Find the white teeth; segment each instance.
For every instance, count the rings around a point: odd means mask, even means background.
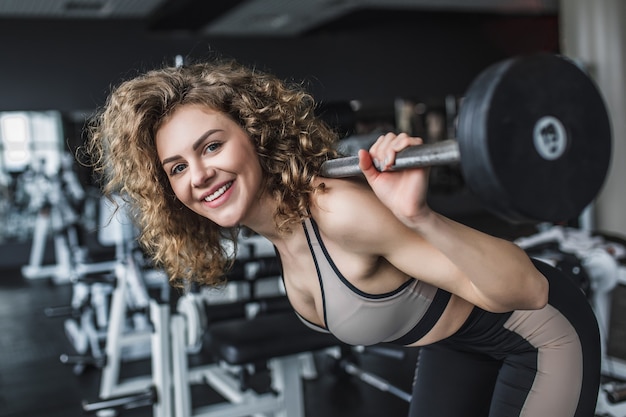
[[[229,182],[223,186],[218,189],[217,191],[210,195],[205,198],[205,201],[210,202],[216,199],[222,195],[232,186],[232,182]]]

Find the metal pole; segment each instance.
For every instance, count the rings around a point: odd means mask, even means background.
[[[460,162],[460,155],[458,142],[454,139],[450,139],[430,144],[426,144],[410,147],[402,151],[397,154],[395,163],[391,168],[392,171],[413,168],[442,165],[448,165]],[[320,176],[331,178],[341,178],[361,175],[361,171],[358,165],[358,156],[352,156],[325,161],[322,165],[320,171]]]

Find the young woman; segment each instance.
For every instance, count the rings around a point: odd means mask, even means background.
[[[600,375],[599,337],[595,318],[580,290],[556,271],[532,260],[514,244],[488,235],[448,219],[430,209],[426,201],[428,169],[388,172],[398,151],[421,143],[421,139],[392,133],[381,136],[369,151],[361,150],[358,157],[365,179],[331,179],[317,176],[322,161],[336,157],[336,135],[314,115],[315,102],[300,86],[287,84],[273,76],[229,62],[213,62],[154,70],[118,85],[92,123],[87,150],[103,180],[105,194],[120,193],[132,206],[141,233],[140,242],[176,283],[192,280],[208,285],[219,284],[232,260],[224,240],[236,242],[237,230],[244,226],[272,241],[281,260],[286,291],[291,304],[304,323],[320,331],[329,331],[346,343],[364,345],[386,342],[421,348],[410,411],[410,416],[524,416],[549,417],[593,416]]]

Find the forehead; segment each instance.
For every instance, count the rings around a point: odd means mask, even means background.
[[[197,125],[201,125],[215,123],[225,123],[226,121],[230,121],[230,118],[221,112],[207,106],[195,105],[183,105],[174,109],[162,122],[160,126],[157,130],[157,134],[161,131],[169,129],[173,127],[180,128],[187,126],[191,128]]]
[[[198,140],[206,136],[207,132],[214,130],[226,132],[229,136],[244,137],[248,138],[248,136],[242,127],[234,121],[226,114],[217,110],[205,106],[195,105],[183,105],[173,111],[171,115],[166,119],[163,122],[156,132],[155,139],[156,148],[157,152],[161,158],[167,157],[192,144]]]
[[[193,138],[209,129],[232,129],[235,124],[229,117],[222,113],[213,109],[207,107],[186,105],[178,108],[164,120],[157,130],[155,137],[158,147],[160,143],[169,138],[175,137],[179,140],[186,138],[194,139]]]

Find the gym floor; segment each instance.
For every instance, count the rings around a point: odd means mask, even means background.
[[[81,407],[82,400],[96,400],[100,375],[97,369],[86,369],[82,374],[76,375],[71,368],[59,361],[60,354],[70,352],[71,348],[64,334],[62,319],[49,318],[44,315],[44,309],[51,306],[67,305],[71,296],[71,287],[62,285],[53,285],[45,280],[33,281],[23,279],[19,269],[12,268],[0,270],[0,417],[84,417]],[[406,415],[408,407],[404,401],[353,379],[339,377],[328,370],[322,360],[318,357],[320,375],[314,380],[304,382],[306,417],[357,417],[401,416]],[[363,367],[408,390],[412,379],[417,350],[407,349],[406,358],[401,361],[364,354],[359,357]],[[126,411],[121,415],[129,417],[152,416],[150,407]],[[193,395],[204,395],[207,402],[218,401],[215,393],[201,392]]]
[[[80,374],[74,374],[72,367],[62,364],[59,359],[61,353],[71,353],[71,347],[64,333],[62,318],[48,318],[43,314],[46,307],[68,305],[71,295],[71,287],[64,285],[54,285],[44,280],[23,280],[19,269],[0,270],[0,417],[73,417],[86,416],[81,407],[82,400],[93,401],[97,399],[100,371],[94,368],[88,368]],[[315,380],[305,381],[306,417],[336,417],[399,416],[406,415],[408,406],[405,401],[355,380],[339,377],[328,370],[328,365],[321,357],[317,357],[319,375]],[[376,357],[370,354],[361,354],[360,359],[362,366],[382,376],[406,390],[410,387],[417,351],[408,349],[406,358],[401,360]],[[123,416],[134,417],[151,416],[151,408],[147,407],[123,412]],[[194,396],[204,396],[202,403],[218,402],[219,398],[215,393],[194,391]],[[136,373],[142,368],[149,369],[147,363],[133,363]]]

